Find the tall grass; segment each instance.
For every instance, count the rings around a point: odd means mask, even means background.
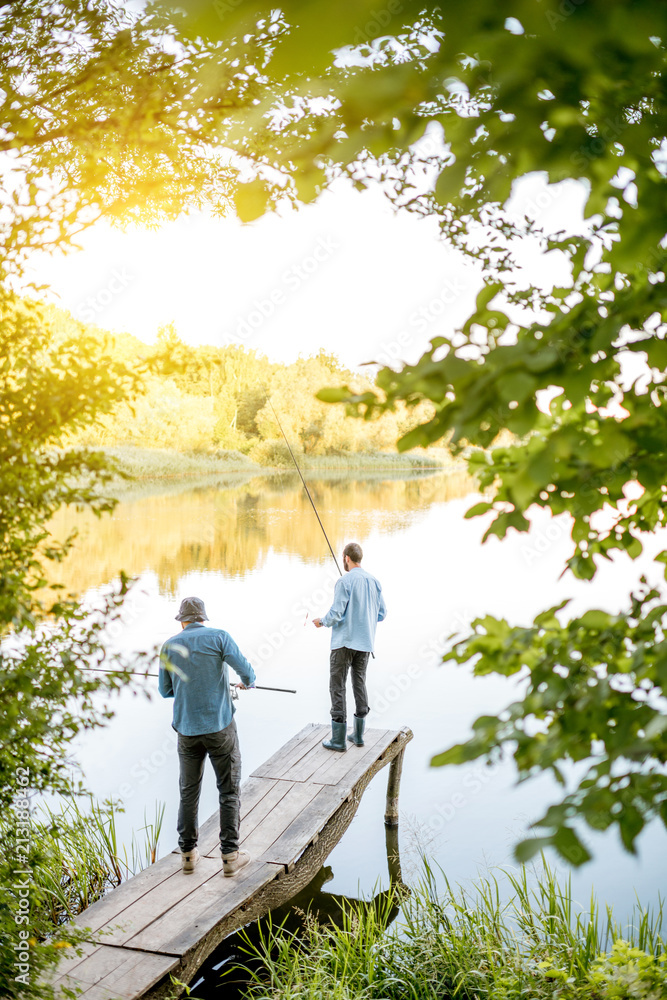
[[[118,806],[112,802],[98,803],[90,797],[88,808],[84,810],[76,799],[66,800],[53,807],[42,805],[32,815],[31,836],[38,849],[32,873],[33,880],[40,893],[42,917],[50,923],[57,926],[70,920],[127,878],[156,861],[165,808],[164,803],[156,803],[153,818],[149,821],[144,812],[144,826],[133,835],[129,850],[118,842],[117,827]],[[5,837],[4,823],[0,820],[0,837]]]
[[[136,479],[149,479],[214,474],[225,474],[231,472],[252,472],[257,470],[257,465],[240,452],[227,450],[183,452],[174,448],[146,448],[126,446],[101,449],[106,455],[115,460],[122,472]]]
[[[593,897],[586,911],[574,905],[570,881],[561,884],[546,863],[534,881],[525,870],[480,878],[468,889],[437,879],[435,870],[426,863],[420,880],[402,906],[402,914],[391,930],[386,926],[392,903],[380,910],[347,908],[341,926],[320,927],[311,917],[306,917],[302,933],[297,936],[267,924],[258,945],[247,945],[246,952],[260,957],[259,969],[251,972],[250,995],[256,998],[302,1000],[494,1000],[662,1000],[667,996],[667,953],[662,933],[663,908],[651,912],[637,905],[629,926],[619,926],[609,908],[602,909]]]
[[[131,478],[129,482],[121,480],[114,483],[115,488],[128,488],[133,482],[197,476],[222,475],[233,473],[257,474],[265,469],[293,469],[293,461],[287,447],[283,441],[258,442],[249,455],[233,450],[186,452],[168,448],[156,449],[128,446],[102,448],[106,455],[114,460],[121,471]],[[464,463],[453,459],[446,449],[432,449],[401,454],[394,452],[371,451],[367,452],[342,452],[330,455],[317,455],[305,454],[297,449],[296,455],[299,465],[305,471],[336,470],[342,472],[364,470],[439,470],[464,468]]]

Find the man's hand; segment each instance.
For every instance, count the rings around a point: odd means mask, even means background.
[[[313,624],[314,624],[316,628],[318,628],[322,627],[322,619],[320,618],[316,618],[314,619],[313,620]]]
[[[254,689],[255,687],[255,683],[248,685],[244,684],[240,682],[236,685],[239,689],[243,690],[247,690]]]

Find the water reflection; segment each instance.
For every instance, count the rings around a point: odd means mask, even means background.
[[[189,481],[186,489],[153,495],[154,487],[125,495],[114,513],[100,520],[88,511],[61,510],[50,525],[53,535],[60,540],[75,528],[79,535],[76,546],[64,562],[52,569],[52,575],[72,593],[83,593],[116,577],[121,568],[134,577],[151,568],[157,575],[160,594],[174,595],[179,579],[190,571],[204,572],[214,570],[229,578],[242,576],[262,566],[269,551],[293,554],[308,562],[325,562],[329,557],[325,541],[296,473],[248,479],[229,477],[198,484]],[[464,472],[387,477],[386,473],[353,480],[339,474],[309,480],[309,487],[336,552],[352,537],[362,542],[374,528],[389,534],[404,527],[434,502],[462,497],[471,491],[471,480]]]
[[[401,796],[402,817],[411,819],[414,846],[403,827],[404,867],[408,852],[427,851],[454,882],[471,878],[479,866],[512,864],[512,844],[526,835],[531,822],[562,794],[547,775],[516,787],[511,757],[489,768],[480,763],[437,769],[428,766],[432,754],[468,737],[472,721],[480,715],[495,714],[516,698],[515,679],[473,677],[469,670],[439,663],[450,636],[477,616],[491,614],[525,626],[540,611],[570,597],[571,615],[598,606],[614,614],[627,603],[628,580],[642,573],[658,586],[661,575],[650,559],[667,546],[667,529],[650,538],[636,563],[621,555],[601,568],[592,585],[561,574],[572,549],[568,523],[533,509],[531,531],[480,544],[489,517],[467,519],[469,480],[457,474],[387,478],[385,473],[357,480],[322,476],[310,481],[337,552],[351,537],[363,542],[368,569],[381,580],[390,611],[381,629],[368,676],[371,728],[398,729],[407,724],[415,735],[405,759]],[[66,511],[58,521],[60,533],[77,524],[83,537],[65,566],[53,570],[75,592],[101,587],[122,568],[141,577],[113,641],[126,652],[145,650],[174,634],[178,599],[195,592],[204,598],[212,624],[229,630],[254,665],[262,684],[298,689],[298,696],[255,691],[242,698],[237,717],[246,777],[305,725],[329,718],[328,638],[309,623],[329,606],[337,573],[297,477],[235,478],[167,483],[125,496],[113,516],[98,520]],[[97,798],[121,798],[126,809],[119,819],[119,838],[125,843],[145,824],[144,811],[157,800],[167,803],[161,854],[174,847],[178,796],[176,759],[170,705],[157,696],[153,677],[150,702],[135,696],[139,685],[131,684],[112,703],[117,713],[105,729],[81,734],[74,751]],[[667,875],[663,828],[655,823],[641,835],[638,858],[627,856],[613,837],[592,832],[586,837],[596,861],[572,874],[575,893],[585,906],[593,882],[604,901],[614,905],[620,921],[632,910],[636,891],[644,904],[654,903]],[[336,878],[326,887],[346,896],[369,894],[385,872],[383,831],[376,821],[384,807],[384,782],[370,782],[353,823],[328,859]],[[204,778],[200,808],[202,819],[217,810],[217,791],[211,770]]]
[[[324,891],[323,887],[335,877],[331,866],[323,866],[311,882],[287,903],[271,911],[271,923],[274,928],[280,925],[289,933],[300,937],[307,914],[323,926],[342,926],[344,913],[376,910],[390,925],[399,914],[401,893],[410,892],[402,880],[397,827],[386,827],[386,849],[390,888],[378,892],[369,900]],[[248,958],[248,940],[255,946],[260,944],[263,921],[258,921],[227,937],[199,969],[189,985],[196,1000],[220,1000],[224,993],[225,1000],[240,1000],[249,982],[245,969],[260,969],[260,962]]]

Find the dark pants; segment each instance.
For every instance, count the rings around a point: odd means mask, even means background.
[[[333,721],[341,723],[347,721],[346,710],[346,684],[348,669],[351,674],[353,691],[356,709],[355,714],[359,717],[365,717],[369,711],[365,679],[367,665],[370,653],[342,647],[331,651],[330,658],[330,680],[331,716]]]
[[[219,795],[221,852],[226,855],[239,849],[239,793],[241,769],[241,759],[235,720],[229,726],[219,732],[195,736],[178,735],[178,749],[180,774],[179,781],[180,801],[177,827],[180,849],[184,852],[190,851],[196,846],[198,838],[198,808],[205,761],[208,754],[215,773]]]

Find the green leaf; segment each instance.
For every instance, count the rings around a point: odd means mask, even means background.
[[[480,502],[469,508],[465,513],[464,518],[469,519],[486,513],[494,507],[493,502]]]
[[[551,843],[551,838],[547,837],[530,837],[530,838],[520,841],[515,845],[514,852],[514,856],[519,863],[525,864],[532,860],[534,857],[544,851]]]
[[[554,846],[562,858],[575,867],[578,867],[591,859],[590,853],[574,830],[565,826],[559,827],[551,839]]]

